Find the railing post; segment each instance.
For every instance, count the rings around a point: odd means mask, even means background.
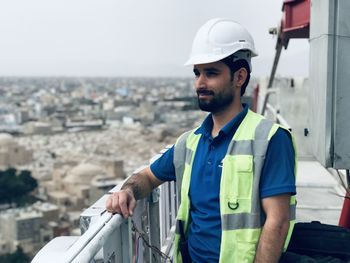
[[[121,242],[121,247],[122,253],[121,251],[122,256],[121,259],[119,258],[116,259],[118,260],[123,260],[120,262],[124,263],[128,263],[132,262],[132,257],[133,253],[132,248],[133,248],[132,241],[132,232],[131,228],[130,219],[126,221],[120,226],[120,231],[121,233],[119,242]]]
[[[138,258],[137,262],[144,262],[144,248],[142,240],[143,239],[139,240],[138,237],[139,234],[135,231],[132,235],[132,240],[133,242],[134,243],[130,244],[131,250],[131,255]],[[137,204],[132,217],[130,220],[133,220],[135,226],[138,230],[143,232],[142,221],[143,214],[145,213],[146,208],[145,199],[137,200]],[[132,257],[130,262],[134,262]]]
[[[150,244],[155,247],[160,248],[160,227],[159,206],[159,188],[155,188],[152,192],[150,196],[149,205],[149,220]],[[161,262],[160,257],[160,255],[152,251],[151,251],[150,255],[150,259],[149,262],[154,263],[159,263]]]
[[[177,208],[176,195],[176,183],[174,182],[170,182],[170,201],[169,199],[171,206],[171,225],[175,225],[176,221]]]

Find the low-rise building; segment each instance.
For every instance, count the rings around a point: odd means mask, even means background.
[[[60,207],[61,212],[75,211],[79,211],[95,202],[100,196],[107,192],[120,181],[124,179],[123,162],[121,161],[101,161],[100,164],[83,163],[70,167],[61,163],[61,165],[56,167],[53,172],[52,181],[44,182],[43,185],[45,185],[47,189],[48,200]]]
[[[27,134],[41,134],[45,135],[52,134],[52,126],[50,123],[42,122],[29,122],[24,125],[24,132]]]
[[[18,144],[15,140],[12,135],[5,133],[0,133],[0,168],[4,168],[5,169],[9,167],[14,167],[27,164],[31,162],[33,158],[33,153],[32,151],[27,149],[23,146]]]
[[[3,237],[3,241],[7,242],[8,246],[7,251],[11,253],[17,249],[17,246],[21,246],[25,253],[31,253],[38,250],[41,246],[41,231],[40,233],[42,219],[43,217],[42,213],[35,210],[31,208],[22,208],[18,209],[10,209],[0,213],[0,229]]]

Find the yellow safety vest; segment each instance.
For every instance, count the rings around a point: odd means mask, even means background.
[[[264,214],[261,207],[261,202],[259,192],[259,184],[261,172],[264,162],[266,152],[270,140],[280,126],[267,119],[260,115],[248,110],[247,114],[238,128],[231,141],[223,161],[220,185],[220,208],[222,232],[220,251],[220,262],[248,263],[254,261],[258,242],[264,222]],[[182,223],[186,234],[188,231],[189,225],[189,221],[190,200],[188,196],[194,157],[201,134],[195,134],[193,130],[181,135],[175,144],[174,153],[174,162],[178,192],[180,203],[177,216],[177,224],[174,245],[174,262],[182,262],[179,246],[180,235],[178,224]],[[295,196],[292,196],[290,206],[290,225],[288,235],[284,247],[286,249],[288,245],[295,221],[295,207],[296,201]],[[295,173],[296,175],[297,158],[295,153]],[[296,153],[295,143],[292,136],[294,151]]]

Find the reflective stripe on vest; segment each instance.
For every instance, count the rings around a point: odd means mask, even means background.
[[[226,230],[242,229],[247,228],[257,228],[261,227],[261,219],[259,214],[244,213],[241,213],[237,214],[232,214],[222,215],[221,219],[222,229],[223,231]],[[295,219],[295,204],[291,204],[289,214],[290,212],[290,217],[291,219]]]
[[[220,254],[220,262],[252,262],[255,256],[256,246],[260,235],[261,229],[265,221],[265,216],[261,208],[261,202],[259,194],[259,186],[261,171],[263,166],[268,145],[271,138],[280,126],[254,113],[249,110],[246,116],[238,128],[229,145],[223,163],[220,188],[220,207],[222,230],[222,234]],[[185,222],[184,228],[187,233],[189,222],[189,213],[190,201],[188,197],[188,193],[194,155],[201,135],[196,135],[193,130],[182,135],[175,145],[174,154],[174,163],[177,181],[179,195],[182,196],[183,201],[180,205],[177,219]],[[295,197],[291,197],[290,216],[290,230],[285,244],[285,248],[288,243],[295,219]],[[181,257],[177,252],[177,243],[179,239],[178,231],[176,230],[174,258],[175,262],[181,262]]]

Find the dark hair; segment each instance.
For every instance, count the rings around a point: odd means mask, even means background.
[[[240,59],[234,62],[233,61],[233,55],[231,55],[221,60],[224,63],[230,68],[231,74],[232,79],[233,77],[235,72],[241,68],[245,68],[247,71],[247,77],[241,88],[241,92],[240,95],[243,96],[246,90],[246,88],[248,85],[250,78],[250,69],[249,65],[247,61],[243,59]]]

